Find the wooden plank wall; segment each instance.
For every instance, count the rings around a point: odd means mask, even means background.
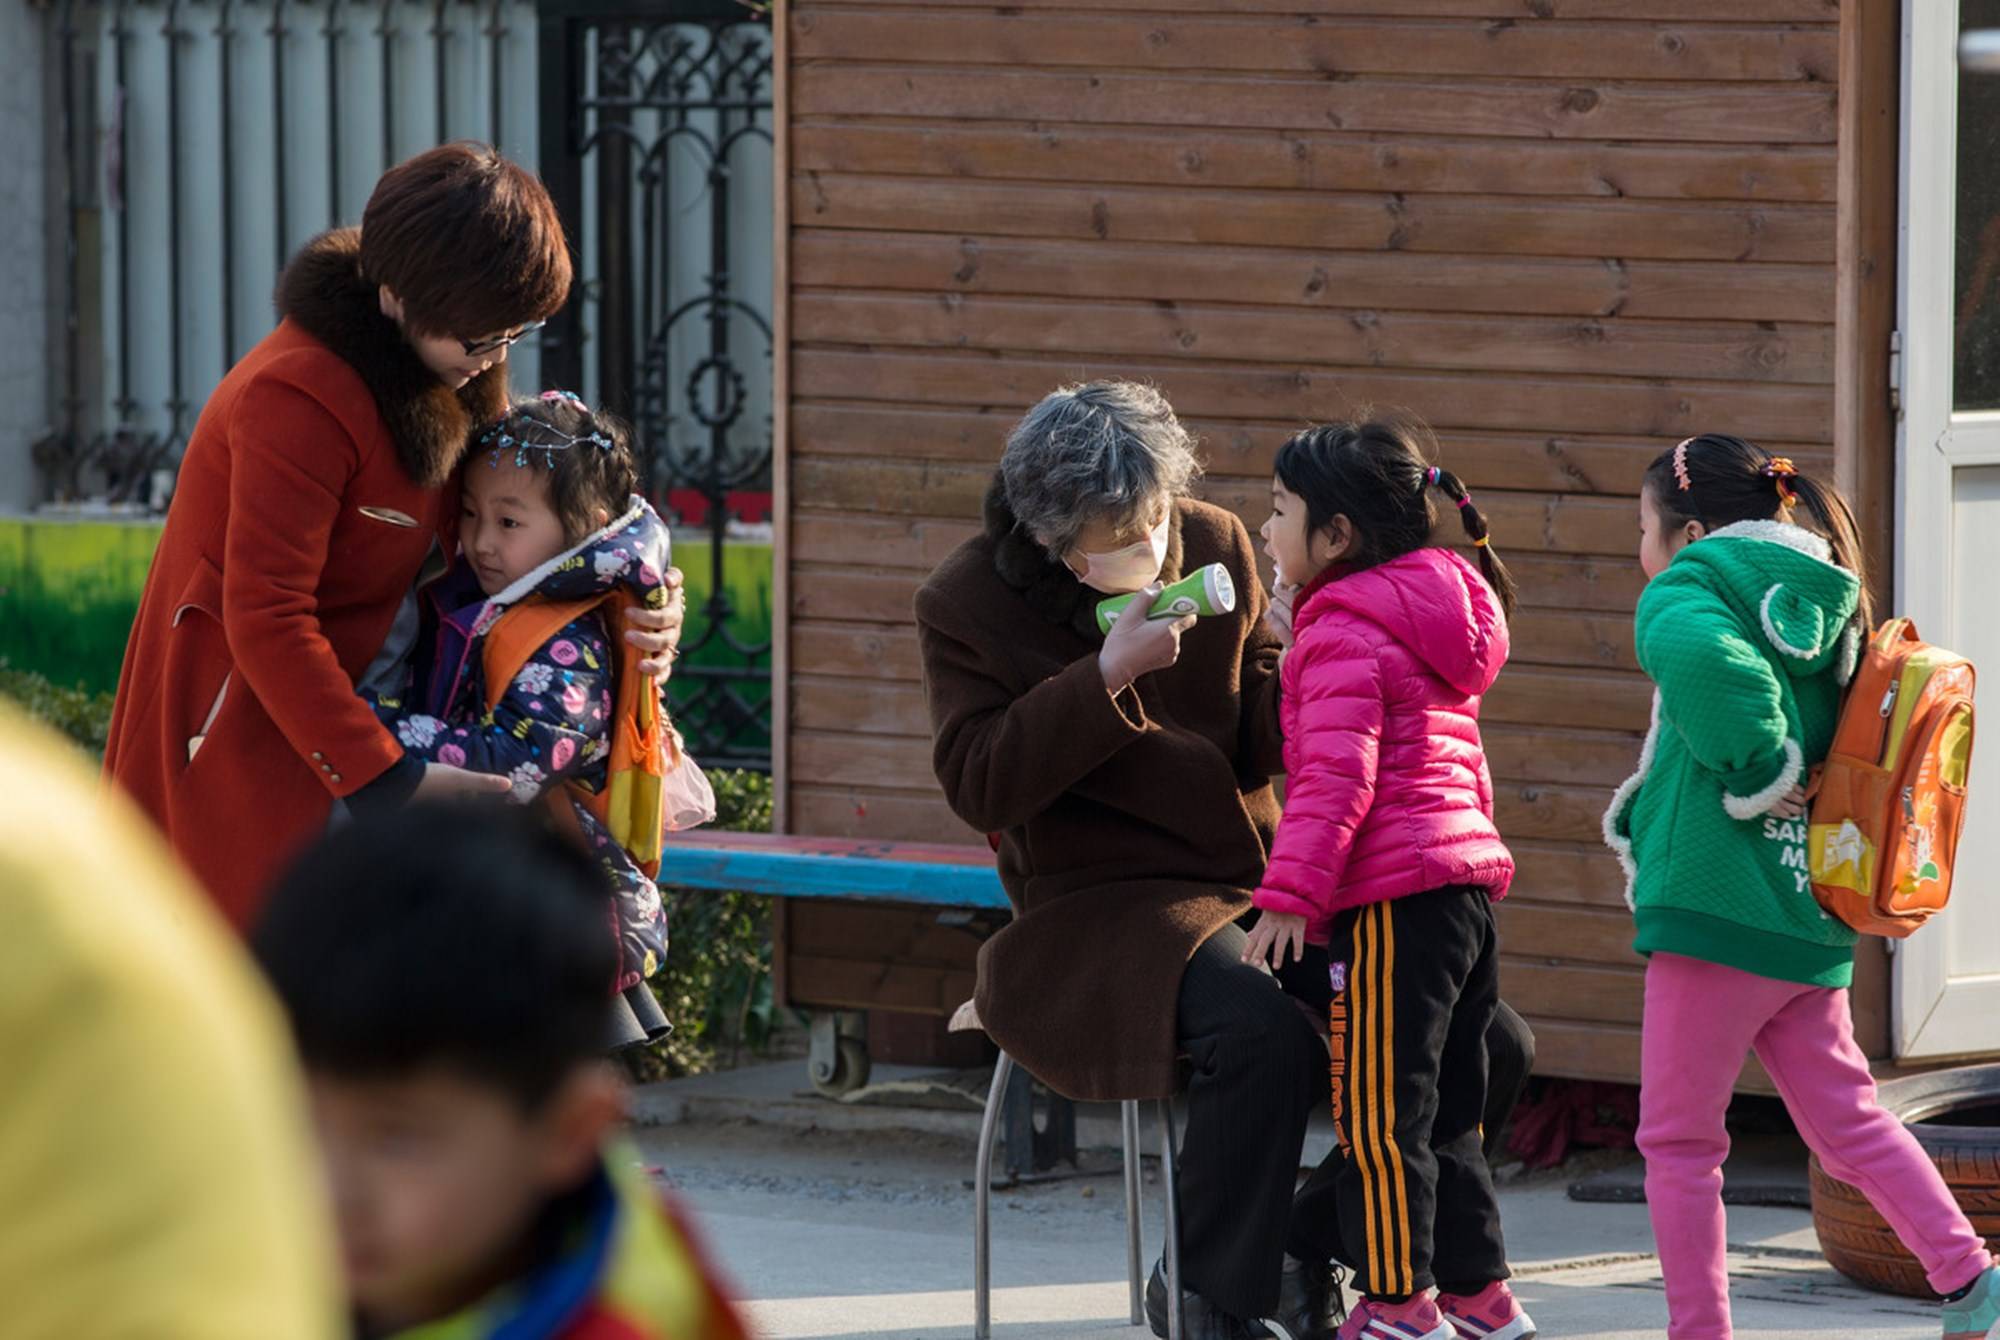
[[[1372,403],[1414,408],[1439,427],[1449,464],[1477,491],[1524,586],[1514,663],[1488,701],[1488,740],[1521,877],[1503,912],[1506,996],[1534,1021],[1547,1073],[1636,1079],[1639,982],[1617,868],[1599,845],[1599,812],[1634,762],[1650,694],[1634,663],[1628,619],[1639,588],[1633,494],[1646,460],[1685,434],[1710,428],[1743,433],[1819,467],[1832,462],[1839,25],[1837,0],[1316,0],[1309,18],[1290,0],[796,0],[788,6],[790,659],[786,819],[793,832],[977,841],[941,804],[932,775],[909,603],[925,572],[971,531],[1007,427],[1057,383],[1110,374],[1154,380],[1207,442],[1205,494],[1261,524],[1273,451],[1290,428]]]

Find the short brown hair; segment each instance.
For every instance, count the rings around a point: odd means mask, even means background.
[[[561,521],[566,542],[572,547],[602,527],[599,511],[615,518],[623,514],[639,485],[630,427],[607,411],[593,411],[571,393],[555,391],[515,402],[504,416],[478,435],[468,459],[485,450],[496,462],[502,454],[513,454],[518,463],[548,476],[551,507]]]
[[[552,316],[567,300],[573,276],[569,249],[555,204],[538,178],[485,144],[459,141],[426,151],[389,170],[379,181],[362,216],[360,267],[368,282],[388,287],[403,303],[406,323],[417,332],[476,340]]]

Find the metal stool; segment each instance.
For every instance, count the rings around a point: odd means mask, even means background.
[[[975,1340],[989,1340],[991,1333],[990,1296],[990,1205],[992,1156],[1004,1095],[1014,1067],[1013,1059],[1001,1050],[984,1110],[976,1163],[974,1245]],[[1122,1101],[1121,1114],[1131,1325],[1145,1325],[1140,1209],[1139,1101]],[[1182,1340],[1183,1318],[1176,1165],[1177,1144],[1171,1099],[1157,1102],[1161,1125],[1166,1234],[1164,1252],[1168,1292],[1168,1340]]]

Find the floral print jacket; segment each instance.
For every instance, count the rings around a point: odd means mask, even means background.
[[[483,668],[484,636],[510,608],[527,600],[573,601],[625,588],[648,606],[662,603],[670,550],[668,529],[647,503],[635,496],[625,515],[488,599],[463,558],[425,590],[423,634],[401,694],[364,696],[410,755],[511,780],[513,801],[528,804],[553,784],[574,782],[594,791],[605,785],[618,656],[604,624],[594,611],[566,625],[534,653],[490,709]],[[578,820],[612,887],[621,947],[620,991],[651,976],[664,961],[669,938],[662,898],[655,884],[581,804],[572,801]]]

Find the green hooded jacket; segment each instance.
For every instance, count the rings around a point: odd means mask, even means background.
[[[1639,953],[1670,952],[1786,981],[1841,988],[1851,983],[1854,932],[1819,908],[1810,889],[1806,820],[1780,820],[1768,811],[1827,755],[1862,641],[1855,618],[1859,587],[1855,575],[1833,563],[1825,539],[1784,521],[1730,525],[1685,548],[1642,594],[1635,619],[1638,660],[1656,686],[1653,719],[1636,774],[1618,790],[1605,817],[1605,837],[1624,868]]]

